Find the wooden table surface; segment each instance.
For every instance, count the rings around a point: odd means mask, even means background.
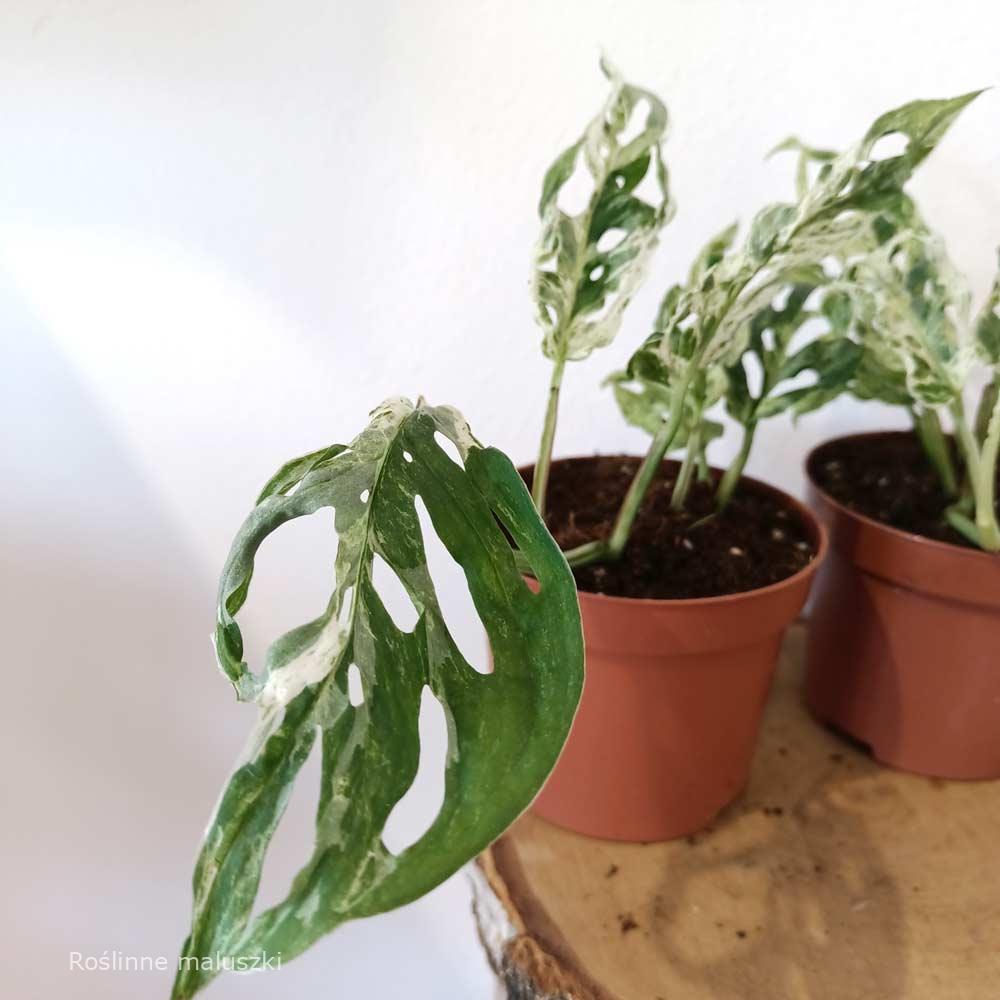
[[[686,840],[642,845],[594,840],[564,831],[528,813],[478,861],[473,873],[480,935],[502,984],[500,995],[515,1000],[709,1000],[1000,1000],[1000,782],[964,783],[922,778],[886,769],[812,721],[800,703],[802,628],[790,632],[765,718],[749,788],[707,831]]]

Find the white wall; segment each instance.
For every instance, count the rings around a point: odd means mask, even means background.
[[[526,289],[540,175],[603,99],[596,59],[601,44],[630,77],[662,93],[675,119],[667,150],[680,210],[616,346],[569,372],[557,448],[561,454],[642,448],[596,385],[645,335],[658,296],[709,234],[788,191],[790,164],[761,157],[791,130],[821,144],[844,145],[879,112],[916,96],[947,96],[996,82],[1000,12],[976,0],[847,3],[662,0],[656,3],[314,2],[7,0],[0,10],[0,283],[3,563],[0,592],[5,623],[4,802],[2,849],[5,937],[20,948],[3,978],[17,997],[166,995],[166,978],[68,974],[68,951],[173,954],[186,928],[189,868],[199,832],[250,720],[215,671],[208,643],[215,573],[258,487],[285,457],[354,435],[379,399],[398,392],[459,405],[480,437],[523,461],[532,458],[547,379]],[[464,882],[456,880],[405,911],[345,928],[280,974],[218,983],[214,996],[486,997],[487,975],[472,934]],[[1000,237],[1000,96],[991,92],[970,108],[914,186],[980,293],[987,287]],[[292,533],[289,551],[266,550],[252,639],[255,644],[320,606],[327,571],[314,550],[332,551],[315,524]],[[797,491],[801,457],[811,444],[836,432],[898,420],[898,415],[845,402],[792,428],[777,422],[764,433],[749,469]],[[274,892],[306,851],[308,818],[301,809],[276,850]]]

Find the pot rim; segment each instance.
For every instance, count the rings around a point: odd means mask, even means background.
[[[807,564],[794,574],[766,586],[728,594],[690,598],[642,598],[603,594],[584,590],[577,587],[578,598],[611,606],[692,608],[725,606],[770,595],[800,585],[815,573],[826,557],[829,549],[829,534],[826,527],[811,508],[804,502],[773,485],[757,478],[745,474],[740,477],[740,483],[747,483],[762,492],[777,496],[787,505],[792,508],[813,531],[816,548],[812,557]],[[602,456],[596,454],[568,456],[553,460],[553,465],[560,461],[585,460]],[[723,470],[710,466],[711,473],[721,475]],[[664,463],[677,462],[672,459],[664,459]]]
[[[889,436],[908,436],[910,432],[903,430],[884,429],[843,435],[825,440],[810,450],[805,459],[804,468],[810,485],[821,498],[840,515],[897,538],[900,542],[947,554],[952,557],[981,561],[983,565],[1000,558],[1000,554],[987,552],[977,548],[958,545],[930,538],[892,526],[847,507],[828,493],[814,478],[812,467],[820,451],[831,445],[851,440],[882,438]]]

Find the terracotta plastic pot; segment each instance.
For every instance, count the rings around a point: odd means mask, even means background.
[[[745,477],[745,485],[777,497],[810,526],[817,554],[806,568],[777,584],[745,593],[701,599],[667,600],[619,598],[590,593],[579,593],[586,650],[586,676],[580,708],[561,758],[532,808],[552,823],[595,837],[631,841],[663,840],[690,834],[706,826],[746,785],[762,713],[785,630],[800,612],[827,546],[825,532],[805,506],[768,485]]]
[[[935,541],[895,529],[846,509],[815,484],[814,472],[824,460],[824,449],[840,442],[830,442],[814,450],[807,460],[811,501],[831,533],[831,555],[818,578],[807,652],[807,703],[815,716],[868,745],[876,759],[894,767],[931,776],[971,779],[1000,778],[1000,556]],[[887,434],[870,434],[841,439],[864,443]]]

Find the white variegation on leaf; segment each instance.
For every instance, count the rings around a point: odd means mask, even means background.
[[[948,406],[960,397],[974,359],[973,345],[968,335],[971,294],[966,282],[952,265],[941,240],[928,232],[903,231],[854,264],[842,286],[855,303],[855,329],[864,348],[883,370],[901,373],[913,403],[931,407]]]
[[[604,59],[601,65],[612,87],[601,113],[589,124],[581,138],[558,157],[546,174],[539,206],[542,228],[535,255],[532,285],[537,320],[543,331],[543,351],[552,361],[579,360],[612,341],[618,332],[624,310],[641,282],[661,229],[672,213],[667,172],[661,148],[669,121],[664,103],[652,93],[625,82],[618,71]],[[560,194],[582,163],[589,179],[590,194],[583,209],[573,216],[560,206]],[[648,176],[652,181],[652,192],[645,196],[637,189]],[[627,139],[635,118],[641,118],[637,135]]]

